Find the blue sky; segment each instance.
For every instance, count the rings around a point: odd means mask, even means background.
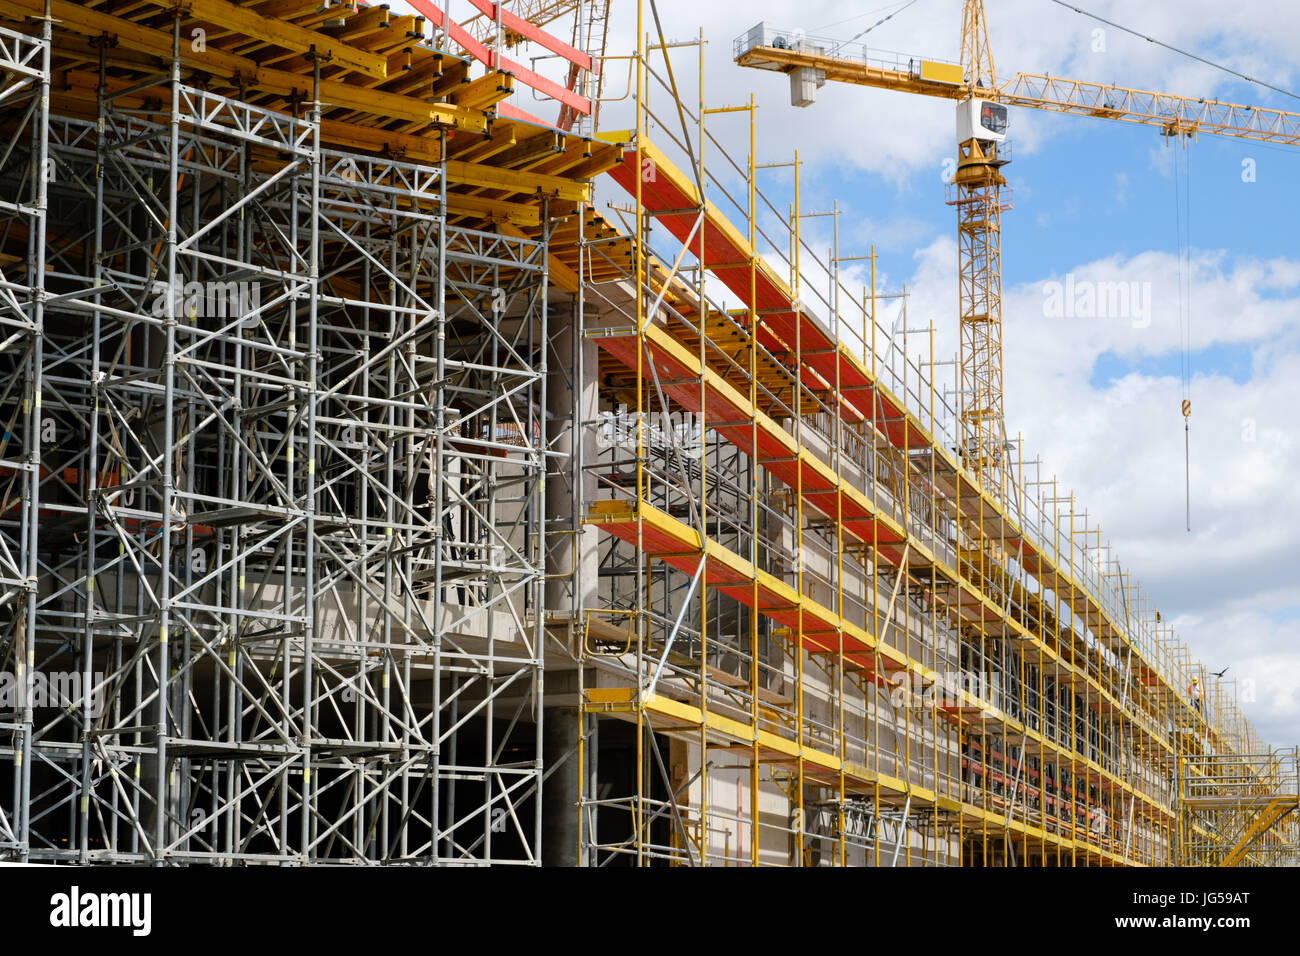
[[[1132,255],[1149,249],[1175,249],[1175,188],[1171,170],[1173,147],[1149,127],[1079,117],[1034,115],[1023,109],[1013,111],[1012,132],[1015,160],[1005,169],[1015,197],[1004,235],[1004,274],[1007,282],[1027,281],[1090,259],[1116,253]],[[1191,167],[1191,240],[1194,245],[1265,257],[1285,251],[1286,220],[1275,212],[1300,205],[1292,185],[1300,171],[1300,151],[1206,135],[1184,151]],[[908,220],[917,224],[918,241],[952,233],[954,217],[942,201],[937,168],[912,170],[900,184],[879,173],[851,171],[836,163],[825,177],[818,175],[813,195],[824,206],[835,196],[852,209],[860,204],[870,220]],[[1049,126],[1052,132],[1029,150],[1015,140],[1019,120]],[[908,249],[885,246],[879,251],[891,274],[906,274]],[[862,98],[871,100],[907,98],[903,94],[863,89]],[[1255,160],[1255,182],[1242,182],[1243,159]],[[921,101],[927,111],[951,113],[950,103]],[[1288,108],[1275,94],[1276,108]],[[779,82],[765,83],[781,93]]]
[[[1072,491],[1197,656],[1248,683],[1246,711],[1267,738],[1280,745],[1300,741],[1300,574],[1300,494],[1293,476],[1300,472],[1300,257],[1295,240],[1300,149],[1204,137],[1183,151],[1146,127],[1018,109],[1011,116],[1015,160],[1006,170],[1016,198],[1003,227],[1005,382],[1008,428]],[[758,96],[758,162],[786,162],[800,149],[805,210],[841,206],[841,256],[864,254],[875,243],[881,287],[910,290],[909,325],[935,324],[939,359],[956,351],[956,213],[943,203],[943,165],[955,150],[953,103],[829,83],[808,110],[790,107],[786,78],[740,68],[732,62],[732,41],[758,22],[844,40],[894,10],[897,15],[861,39],[872,47],[949,60],[958,59],[961,0],[919,0],[909,7],[877,0],[851,6],[835,0],[701,4],[695,0],[658,0],[669,40],[706,36],[704,83],[707,106],[735,105]],[[1260,88],[1043,0],[988,0],[990,38],[1000,79],[1021,70],[1300,112],[1300,100]],[[1079,0],[1091,12],[1284,89],[1300,90],[1300,4],[1210,0]],[[1052,317],[1045,305],[1047,284],[1071,276],[1078,281],[1134,283],[1150,295],[1149,319]],[[1182,315],[1190,325],[1193,532],[1183,526]],[[615,0],[609,53],[629,53],[635,45],[635,2]],[[714,119],[713,134],[743,163],[748,141],[743,115]],[[789,170],[764,171],[764,189],[780,209],[791,200]],[[675,52],[678,83],[695,102],[696,51]],[[829,219],[807,220],[804,234],[817,249],[830,245]],[[1189,247],[1180,275],[1177,220],[1187,215]],[[608,105],[605,128],[629,124],[625,103]],[[601,189],[599,202],[627,203],[618,189]],[[865,280],[865,268],[847,267],[848,281]],[[1243,181],[1243,160],[1253,166],[1253,181]],[[621,67],[609,80],[621,93]]]

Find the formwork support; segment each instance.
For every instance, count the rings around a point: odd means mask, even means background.
[[[9,493],[0,558],[21,555],[24,567],[0,565],[9,607],[2,658],[46,687],[65,679],[78,691],[57,706],[23,699],[7,745],[0,852],[43,861],[190,863],[541,863],[542,679],[548,286],[547,242],[449,223],[446,167],[336,150],[323,145],[319,62],[290,113],[204,90],[182,64],[180,20],[175,18],[164,105],[114,84],[101,54],[95,116],[46,116],[49,40],[0,33],[0,54],[13,54],[14,100],[30,87],[29,138],[6,159],[32,197],[4,208],[29,238],[27,269],[4,268],[5,370],[22,397],[5,398]],[[47,183],[59,233],[45,237]]]
[[[7,700],[0,704],[0,732],[9,738],[10,786],[0,789],[0,855],[28,859],[31,845],[31,771],[36,699],[36,613],[38,597],[38,552],[40,523],[41,447],[45,435],[42,411],[46,293],[45,245],[50,171],[48,148],[51,21],[47,10],[39,25],[39,37],[0,29],[0,101],[19,118],[0,156],[0,180],[9,185],[0,201],[0,227],[25,241],[26,258],[0,257],[0,360],[5,382],[0,391],[3,437],[0,441],[0,475],[3,481],[3,505],[0,509],[0,667],[11,680],[5,686]]]

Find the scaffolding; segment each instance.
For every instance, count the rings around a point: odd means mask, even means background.
[[[12,786],[0,789],[0,856],[20,851],[24,843],[30,794],[27,769],[30,765],[34,714],[27,688],[35,663],[38,554],[35,544],[39,520],[36,491],[41,462],[41,414],[47,197],[49,159],[47,145],[50,50],[50,29],[46,22],[36,36],[0,27],[0,100],[14,116],[7,145],[0,157],[0,180],[10,185],[0,196],[0,229],[13,238],[0,256],[0,362],[6,376],[0,395],[4,432],[0,444],[0,468],[4,489],[0,520],[0,630],[4,642],[5,674],[15,692],[0,712],[0,731],[10,740],[13,768]]]
[[[937,382],[937,360],[914,356],[884,319],[874,282],[859,296],[841,283],[840,263],[870,256],[816,255],[803,238],[799,186],[799,162],[757,162],[756,105],[690,109],[670,53],[657,19],[633,61],[636,128],[606,136],[629,143],[612,175],[631,199],[621,230],[592,215],[576,256],[589,308],[584,336],[600,348],[600,416],[587,422],[606,439],[592,464],[586,523],[602,533],[598,574],[583,590],[580,738],[584,771],[578,853],[587,865],[1159,865],[1296,860],[1288,790],[1258,806],[1231,791],[1232,776],[1200,765],[1251,766],[1261,745],[1221,686],[1188,658],[1073,496],[1012,442],[997,481],[963,463],[961,385]],[[783,211],[759,189],[759,170],[793,166],[793,204]],[[748,156],[734,159],[715,133],[727,113],[748,119]],[[1186,790],[1192,775],[1234,815],[1235,829],[1206,818]],[[1262,835],[1268,855],[1233,852],[1234,842]]]
[[[3,663],[20,690],[14,714],[6,708],[0,850],[28,861],[202,863],[539,863],[548,305],[547,238],[518,232],[549,221],[548,203],[587,195],[572,178],[506,168],[531,154],[559,169],[592,161],[586,142],[499,121],[489,139],[483,110],[372,91],[375,107],[339,106],[342,69],[328,57],[300,57],[295,89],[280,95],[197,69],[189,51],[194,15],[148,12],[113,25],[154,53],[135,57],[97,39],[108,15],[89,9],[36,17],[39,36],[3,31],[7,130],[4,201],[5,456]],[[470,88],[466,62],[408,47],[400,55],[434,87]],[[367,121],[388,98],[424,117],[397,131]],[[52,22],[59,89],[50,100]],[[494,95],[509,95],[509,77],[490,74]]]
[[[1236,866],[1245,863],[1268,866],[1295,865],[1298,851],[1294,818],[1300,807],[1300,761],[1296,750],[1261,749],[1258,753],[1196,754],[1185,757],[1181,767],[1181,803],[1187,818],[1184,822],[1185,862],[1196,865]]]
[[[1194,663],[1063,486],[1021,452],[996,485],[964,464],[957,364],[935,360],[932,328],[908,329],[905,303],[874,287],[875,250],[865,256],[814,253],[804,221],[799,157],[763,165],[757,158],[758,107],[704,105],[702,42],[667,43],[656,10],[633,57],[602,56],[630,89],[570,74],[607,107],[626,95],[636,126],[592,135],[598,104],[558,128],[521,121],[506,109],[514,76],[494,67],[473,78],[470,61],[424,41],[425,22],[377,7],[349,11],[342,27],[315,3],[278,5],[274,17],[214,3],[91,4],[0,0],[0,858],[87,864],[1152,865],[1296,862],[1295,756],[1268,750],[1240,711],[1233,688]],[[600,60],[607,4],[536,4],[574,14],[574,35]],[[688,106],[679,49],[699,51],[697,107]],[[793,181],[792,202],[777,202],[759,184],[778,167]],[[593,183],[622,191],[632,204],[598,212]],[[841,266],[870,262],[872,279],[850,291]]]

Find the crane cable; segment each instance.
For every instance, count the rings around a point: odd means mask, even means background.
[[[1271,84],[1167,43],[1114,22],[1061,0],[1050,0],[1054,3],[1083,16],[1105,24],[1126,33],[1191,59],[1255,85],[1284,95],[1294,99],[1300,99],[1300,95],[1288,90]]]
[[[1187,148],[1175,135],[1174,181],[1176,220],[1176,244],[1178,260],[1178,300],[1180,349],[1181,407],[1185,428],[1185,469],[1186,529],[1190,534],[1190,424],[1191,402],[1190,394],[1191,376],[1191,282],[1190,239],[1191,197],[1190,185],[1191,175],[1191,152],[1186,152],[1186,174],[1180,176],[1179,151]]]
[[[854,21],[863,19],[891,8],[901,6],[902,0],[899,2],[891,3],[835,22],[818,26],[814,28],[810,28],[809,33],[816,33],[820,31],[840,26]]]
[[[909,0],[900,7],[856,34],[840,46],[847,46],[886,22],[915,4],[918,0]]]

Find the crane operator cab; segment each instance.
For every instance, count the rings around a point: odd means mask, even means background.
[[[972,139],[986,140],[996,144],[1005,141],[1008,124],[1008,108],[998,103],[973,98],[957,103],[957,139],[959,143]]]
[[[956,121],[957,142],[962,145],[974,141],[979,160],[988,165],[1002,165],[1010,161],[1010,150],[1007,141],[1007,131],[1009,123],[1008,108],[1002,104],[972,97],[957,104]]]

